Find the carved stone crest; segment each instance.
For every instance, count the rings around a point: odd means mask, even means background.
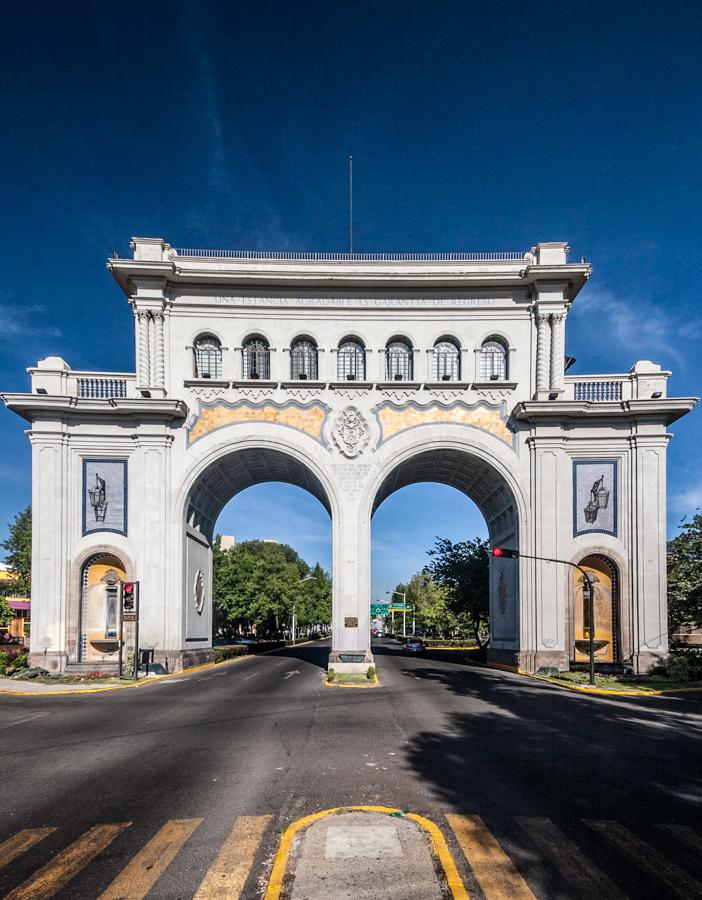
[[[196,611],[200,615],[202,614],[205,600],[205,590],[203,572],[199,569],[196,574],[193,589],[193,599]]]
[[[349,405],[338,415],[332,432],[333,438],[339,450],[347,457],[353,458],[361,454],[367,445],[370,434],[368,426],[357,408]]]

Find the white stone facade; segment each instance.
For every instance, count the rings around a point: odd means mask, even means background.
[[[593,552],[607,557],[617,571],[617,658],[644,670],[667,652],[665,480],[667,425],[691,409],[695,399],[666,397],[667,373],[645,360],[621,375],[569,376],[564,371],[566,313],[590,275],[587,263],[567,263],[565,243],[543,243],[524,254],[391,256],[218,253],[173,249],[161,239],[134,238],[132,259],[110,259],[108,266],[135,312],[136,374],[74,372],[60,357],[48,357],[31,370],[32,393],[3,395],[7,405],[31,422],[34,509],[32,653],[43,656],[42,638],[52,641],[47,655],[56,669],[81,664],[82,570],[97,552],[114,554],[129,577],[141,581],[141,646],[155,646],[156,658],[191,666],[211,653],[211,557],[209,545],[220,509],[238,490],[263,481],[289,481],[311,491],[327,508],[333,524],[333,661],[356,653],[369,665],[370,525],[374,509],[395,489],[417,481],[438,481],[455,486],[474,500],[485,515],[492,543],[519,548],[523,554],[578,562]],[[523,559],[493,561],[491,576],[491,657],[532,671],[543,665],[567,667],[573,655],[573,572],[562,564]],[[581,528],[577,486],[575,464],[591,460],[607,472],[607,504],[598,521]],[[100,521],[86,494],[105,470],[106,511]],[[317,367],[292,345],[301,338],[316,347]],[[253,337],[270,349],[254,359],[246,342]],[[340,362],[340,345],[351,337],[359,346]]]

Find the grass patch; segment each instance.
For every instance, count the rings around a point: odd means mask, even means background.
[[[330,685],[357,685],[366,687],[373,686],[375,682],[375,670],[372,676],[368,676],[364,673],[341,673],[337,672],[332,669],[327,673],[326,682]]]
[[[616,691],[632,691],[653,692],[663,690],[671,691],[694,687],[702,687],[702,681],[682,681],[665,677],[660,675],[641,675],[635,676],[604,674],[595,674],[595,686],[600,689]],[[539,676],[556,684],[566,684],[574,686],[585,686],[589,684],[589,675],[585,672],[561,672],[547,676]]]

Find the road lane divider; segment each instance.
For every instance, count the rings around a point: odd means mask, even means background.
[[[194,900],[219,900],[219,898],[239,898],[252,867],[255,853],[261,840],[273,817],[269,815],[261,816],[239,816],[214,862],[208,871],[194,896]]]
[[[202,822],[203,818],[169,820],[134,857],[100,896],[100,900],[142,900],[173,860],[184,844]]]
[[[545,857],[554,865],[564,879],[575,891],[580,898],[601,898],[601,900],[626,900],[626,896],[603,871],[593,864],[583,852],[557,827],[547,817],[516,817],[516,821],[541,853]]]
[[[671,896],[679,897],[685,900],[692,898],[702,898],[702,884],[664,856],[647,842],[637,836],[623,825],[615,821],[607,820],[584,820],[587,825],[599,834],[611,845],[630,859],[638,867],[666,887]],[[651,896],[656,895],[652,889]]]
[[[52,897],[68,884],[72,879],[100,853],[105,850],[132,822],[95,825],[40,869],[22,884],[6,895],[5,900],[47,900]]]
[[[446,818],[465,856],[467,861],[487,900],[536,900],[523,877],[479,816],[471,815],[447,814]]]
[[[42,828],[23,829],[0,844],[0,868],[4,867],[38,843],[57,830],[56,827],[46,827]]]

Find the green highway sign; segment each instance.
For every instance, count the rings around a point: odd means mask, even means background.
[[[394,603],[389,607],[391,611],[407,611],[412,609],[412,605],[401,603]]]
[[[372,616],[386,615],[389,610],[388,604],[377,603],[375,604],[371,603],[370,610]]]

